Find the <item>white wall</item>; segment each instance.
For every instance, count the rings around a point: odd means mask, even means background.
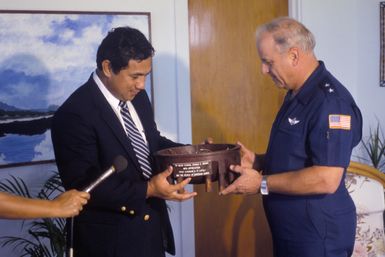
[[[362,112],[364,120],[364,137],[367,137],[370,127],[375,129],[378,119],[385,133],[385,87],[379,87],[380,43],[380,0],[302,0],[289,0],[289,11],[291,16],[301,21],[314,33],[317,42],[316,53],[318,58],[325,61],[327,67],[348,89],[352,94],[360,108]],[[362,147],[358,146],[353,154],[353,158],[364,155]]]
[[[87,1],[68,0],[64,1],[36,0],[0,1],[0,10],[44,10],[67,11],[94,11],[151,12],[151,30],[152,42],[156,51],[153,71],[155,115],[158,126],[163,134],[174,140],[185,143],[191,143],[191,121],[190,98],[189,65],[188,34],[188,23],[187,0],[115,0],[103,1],[99,0]],[[182,203],[170,202],[172,223],[174,230],[177,252],[176,257],[195,257],[193,200]],[[0,178],[5,177],[9,173],[26,178],[31,185],[37,182],[29,180],[29,175],[43,172],[46,166],[27,167],[7,169],[0,169]],[[4,228],[11,227],[17,228],[12,221],[4,221],[0,222],[1,229],[0,236],[8,235]],[[0,249],[0,256],[12,257],[13,255],[5,249]],[[187,189],[192,190],[192,186]],[[21,174],[30,174],[25,176]]]

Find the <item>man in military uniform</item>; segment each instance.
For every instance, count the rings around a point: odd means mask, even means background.
[[[262,65],[262,72],[269,75],[277,86],[289,90],[273,124],[266,154],[254,154],[242,145],[242,166],[231,166],[232,170],[241,174],[237,180],[220,193],[224,195],[230,193],[262,193],[264,208],[273,237],[274,257],[346,257],[352,254],[354,243],[356,223],[355,206],[344,184],[346,169],[349,164],[352,150],[360,141],[362,133],[362,119],[360,111],[349,92],[326,68],[322,61],[318,61],[314,54],[315,40],[311,32],[302,24],[292,18],[282,17],[263,25],[257,31],[257,46]]]

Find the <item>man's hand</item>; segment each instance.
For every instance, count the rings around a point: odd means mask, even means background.
[[[237,142],[237,143],[240,147],[241,159],[241,166],[247,168],[252,168],[255,160],[255,153],[246,148],[241,142]]]
[[[173,168],[170,165],[166,170],[154,176],[149,180],[148,184],[147,193],[147,197],[156,197],[161,198],[166,200],[183,201],[191,198],[197,195],[197,192],[189,192],[182,190],[191,180],[191,178],[188,178],[177,184],[173,185],[168,182],[167,177],[171,176]],[[179,193],[178,191],[183,191],[183,193]]]
[[[226,195],[232,193],[251,194],[255,194],[259,192],[262,176],[259,172],[250,168],[244,167],[242,167],[238,165],[231,165],[230,168],[233,171],[240,174],[240,178],[239,176],[234,182],[219,193],[221,195]]]

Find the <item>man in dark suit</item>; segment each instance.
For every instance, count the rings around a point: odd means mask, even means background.
[[[161,149],[180,145],[160,135],[155,123],[151,104],[144,89],[146,76],[150,73],[154,48],[140,31],[127,27],[121,27],[110,31],[99,47],[97,54],[97,68],[88,81],[71,95],[55,114],[52,126],[52,136],[57,164],[65,188],[83,189],[110,167],[115,157],[122,154],[128,161],[128,167],[124,171],[114,174],[93,190],[91,199],[82,213],[75,219],[74,230],[74,252],[76,257],[158,257],[165,256],[165,251],[175,255],[175,246],[165,200],[175,200],[180,201],[189,199],[197,194],[181,190],[191,180],[187,179],[177,184],[168,184],[167,177],[173,172],[171,167],[162,172],[153,169],[153,162],[151,154]],[[127,125],[127,119],[122,111],[127,107],[130,115],[131,125]],[[131,130],[136,130],[137,138],[131,138]],[[142,148],[138,150],[136,139],[140,142]],[[151,166],[151,170],[146,170],[146,166]],[[141,152],[150,152],[150,156]]]

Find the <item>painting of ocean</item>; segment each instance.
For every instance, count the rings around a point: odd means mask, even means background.
[[[96,51],[100,42],[111,29],[120,26],[129,26],[138,28],[150,39],[150,13],[96,13],[78,12],[74,13],[60,12],[44,12],[0,11],[0,155],[0,166],[14,165],[40,161],[54,160],[54,156],[50,132],[50,123],[55,111],[66,99],[71,93],[87,80],[96,67]],[[150,96],[152,91],[151,79],[149,79],[146,88]]]

